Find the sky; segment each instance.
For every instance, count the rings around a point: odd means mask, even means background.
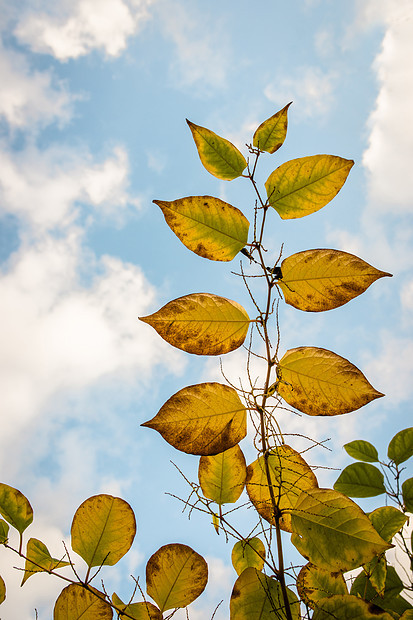
[[[342,192],[325,209],[300,220],[282,221],[274,212],[268,226],[269,256],[287,256],[303,249],[330,247],[354,253],[379,269],[393,273],[344,307],[320,315],[304,313],[284,305],[280,310],[281,351],[300,345],[323,346],[352,361],[385,396],[359,411],[329,421],[284,413],[280,422],[285,433],[301,433],[318,440],[329,438],[331,451],[311,451],[311,464],[341,468],[350,462],[341,445],[359,437],[375,443],[384,459],[390,437],[411,424],[413,353],[413,198],[413,38],[413,4],[411,0],[321,0],[200,2],[189,0],[0,0],[0,306],[1,480],[25,493],[34,508],[35,519],[27,534],[45,541],[54,557],[62,556],[62,540],[68,541],[73,514],[83,499],[101,492],[121,496],[133,506],[139,528],[133,548],[117,566],[101,571],[108,591],[127,599],[133,588],[131,572],[144,583],[145,564],[154,551],[167,542],[187,543],[208,559],[210,570],[209,586],[190,613],[191,620],[210,617],[222,598],[215,620],[228,618],[228,597],[236,576],[230,564],[231,548],[201,514],[181,515],[181,503],[165,493],[187,498],[188,487],[171,460],[193,481],[197,475],[197,458],[179,453],[154,432],[139,425],[153,417],[168,397],[187,385],[221,379],[218,359],[192,356],[172,348],[136,317],[150,314],[172,299],[193,292],[211,292],[238,301],[254,314],[241,280],[230,272],[240,270],[238,257],[231,263],[212,263],[189,252],[170,231],[153,199],[171,200],[190,195],[214,195],[235,205],[252,219],[254,197],[244,180],[218,181],[201,166],[185,117],[227,138],[244,151],[258,125],[292,100],[286,144],[274,155],[263,159],[260,181],[285,160],[324,152],[356,160]],[[35,575],[20,589],[21,573],[13,569],[19,561],[4,549],[0,555],[0,573],[7,583],[7,599],[0,609],[3,620],[35,620],[48,620],[63,583],[46,575]],[[242,350],[223,356],[224,373],[234,381],[245,372]],[[331,486],[339,472],[320,469],[319,482]],[[248,533],[250,514],[235,514]],[[242,443],[249,463],[255,458],[247,440]],[[302,439],[291,437],[291,444],[301,449]]]

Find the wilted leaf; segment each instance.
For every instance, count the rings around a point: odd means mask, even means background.
[[[18,530],[20,534],[33,522],[33,510],[27,498],[18,490],[4,483],[0,483],[0,513],[8,523]]]
[[[185,387],[170,398],[161,408],[157,415],[151,420],[141,425],[157,430],[165,440],[177,449],[184,452],[197,455],[211,455],[220,453],[234,446],[246,436],[246,410],[234,388],[223,384],[211,382]]]
[[[381,471],[376,467],[368,463],[357,462],[346,467],[341,473],[334,485],[334,489],[348,496],[360,498],[363,497],[373,497],[386,492],[384,485],[384,477]]]
[[[362,293],[377,279],[391,274],[378,270],[356,256],[345,252],[332,249],[315,249],[300,252],[284,259],[281,265],[282,278],[277,283],[283,292],[286,303],[300,310],[311,312],[318,312],[330,310],[341,306]]]
[[[209,456],[201,456],[199,465],[198,474],[200,486],[205,497],[214,501],[219,505],[236,502],[240,496],[244,488],[247,474],[245,458],[241,449],[237,444],[235,446],[225,451],[215,455]]]
[[[231,620],[287,620],[280,582],[251,567],[244,570],[235,582],[230,601],[230,616]],[[299,602],[296,596],[291,590],[287,590],[288,599],[290,604],[291,616],[293,620],[299,620],[300,616],[299,606]]]
[[[403,482],[402,486],[402,490],[403,500],[405,507],[408,512],[413,513],[413,478],[409,478]]]
[[[209,196],[191,196],[170,202],[157,200],[152,201],[160,207],[167,223],[172,230],[187,248],[202,257],[217,261],[231,261],[247,242],[248,236],[249,222],[239,209],[217,198]]]
[[[253,138],[253,146],[269,153],[274,153],[281,147],[285,140],[287,131],[287,126],[288,122],[287,117],[288,109],[292,102],[290,102],[282,109],[262,123],[255,132]]]
[[[162,620],[162,615],[159,609],[151,603],[147,601],[127,604],[123,603],[119,597],[113,592],[112,601],[118,611],[126,613],[136,620]],[[123,614],[119,618],[124,619]]]
[[[347,497],[336,491],[329,489],[312,488],[301,494],[292,512],[291,526],[294,533],[291,540],[301,554],[313,564],[319,567],[332,572],[340,571],[345,572],[367,563],[375,556],[392,547],[382,539],[360,507]]]
[[[0,575],[0,605],[6,598],[6,586],[4,581],[2,577]]]
[[[273,494],[276,502],[277,510],[281,512],[280,526],[283,530],[291,532],[291,510],[295,505],[301,492],[318,486],[317,480],[311,469],[300,454],[287,445],[282,445],[273,449],[268,456],[268,462],[271,478]],[[247,467],[247,491],[251,501],[260,515],[275,526],[276,521],[270,489],[268,485],[264,457],[262,456]]]
[[[112,620],[113,614],[111,606],[104,600],[105,594],[88,585],[88,589],[77,584],[71,584],[63,589],[55,604],[53,620]]]
[[[136,531],[136,523],[133,511],[127,502],[122,499],[104,494],[89,497],[80,505],[74,516],[71,529],[72,549],[81,556],[89,567],[105,565],[114,565],[124,556],[131,547]]]
[[[337,415],[347,413],[355,410],[375,399],[384,395],[374,389],[360,370],[346,359],[328,350],[314,347],[299,347],[287,351],[280,361],[277,367],[277,375],[279,380],[277,388],[279,394],[288,404],[309,415]]]
[[[264,561],[266,556],[265,547],[261,540],[257,537],[256,537],[245,540],[241,540],[236,543],[233,548],[231,558],[233,566],[239,576],[247,567],[252,567],[260,571],[261,571],[264,566]]]
[[[362,572],[357,576],[352,585],[351,590],[351,594],[360,597],[382,609],[391,612],[395,612],[401,615],[406,610],[411,607],[407,601],[400,595],[403,589],[403,583],[395,570],[392,566],[388,566],[384,592],[382,596],[379,595],[372,585],[366,574]]]
[[[155,313],[139,319],[152,326],[162,338],[172,345],[182,350],[199,355],[220,355],[235,350],[243,344],[248,330],[250,320],[245,310],[236,302],[209,293],[195,293],[174,300],[168,303]]]
[[[348,595],[336,595],[323,600],[315,611],[313,616],[313,620],[347,620],[392,620],[392,616],[385,612],[381,612],[372,604],[366,602],[359,597]]]
[[[157,604],[162,612],[171,609],[185,607],[191,603],[202,593],[206,586],[208,578],[208,568],[205,559],[188,546],[176,543],[163,546],[151,556],[146,567],[146,574],[147,592]]]
[[[338,594],[343,595],[348,593],[347,587],[342,572],[330,572],[308,563],[299,572],[296,583],[298,592],[302,600],[313,609],[316,609],[322,599]]]
[[[407,520],[407,516],[402,512],[396,508],[391,506],[384,506],[376,509],[369,514],[369,518],[379,535],[386,541],[390,543],[394,535],[401,530]]]
[[[63,561],[59,559],[52,558],[45,544],[34,538],[30,538],[27,545],[25,568],[23,579],[21,585],[23,585],[32,574],[39,572],[48,572],[69,565],[69,562]]]
[[[321,209],[333,199],[342,187],[354,162],[340,157],[329,155],[316,155],[296,159],[286,162],[273,171],[265,183],[269,204],[276,209],[282,219],[291,219],[303,217]]]
[[[351,457],[360,461],[369,462],[378,462],[378,453],[376,448],[372,444],[367,441],[361,440],[355,440],[348,443],[343,446],[346,451]]]
[[[228,180],[232,180],[240,176],[247,165],[245,158],[237,148],[232,143],[216,134],[207,128],[194,124],[187,119],[188,126],[190,127],[201,161],[206,170],[219,179]]]
[[[0,519],[0,544],[4,544],[8,542],[8,540],[9,524],[4,521],[5,520]]]
[[[389,444],[388,451],[388,457],[392,460],[398,465],[405,461],[413,455],[413,427],[410,427],[399,432],[393,437]]]

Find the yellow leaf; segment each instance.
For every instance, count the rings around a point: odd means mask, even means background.
[[[29,577],[35,573],[44,571],[47,572],[69,565],[69,562],[64,561],[52,558],[46,546],[41,541],[34,538],[31,538],[28,542],[27,546],[25,567],[25,571],[21,585],[25,583]]]
[[[320,568],[333,572],[345,572],[361,566],[392,546],[382,539],[374,528],[369,519],[357,504],[339,492],[329,489],[312,488],[302,493],[292,511],[291,522],[293,534],[291,541],[302,555],[312,563]]]
[[[392,620],[392,616],[386,612],[382,612],[374,605],[365,601],[358,597],[347,594],[345,595],[335,595],[320,602],[318,608],[314,611],[313,620]]]
[[[20,534],[33,522],[33,510],[27,498],[18,490],[4,483],[0,483],[0,513],[8,523],[18,530]]]
[[[265,183],[269,204],[277,211],[282,219],[293,219],[303,217],[319,210],[331,201],[342,187],[354,162],[340,157],[329,155],[316,155],[296,159],[286,162],[273,171]]]
[[[239,576],[247,567],[252,567],[260,571],[261,571],[264,565],[266,555],[264,543],[257,537],[238,541],[233,548],[231,558],[233,566]]]
[[[216,134],[207,128],[194,124],[187,119],[187,123],[191,131],[202,163],[206,170],[216,177],[223,180],[232,180],[240,176],[247,165],[245,158],[237,148],[232,143]]]
[[[292,102],[290,102],[281,110],[269,118],[260,125],[255,132],[253,138],[253,146],[267,152],[272,154],[281,147],[285,140],[287,129],[287,115],[288,109]]]
[[[300,310],[311,312],[319,312],[329,310],[341,306],[362,293],[377,279],[391,274],[376,269],[358,257],[348,253],[331,249],[316,249],[299,252],[285,259],[281,265],[282,278],[278,282],[287,303]]]
[[[375,399],[384,395],[374,389],[360,370],[344,358],[330,351],[321,348],[311,347],[299,347],[287,351],[280,361],[277,367],[278,384],[277,389],[279,394],[288,404],[309,415],[315,416],[320,415],[331,416],[347,413],[355,410]]]
[[[162,338],[172,345],[189,353],[200,355],[221,355],[239,348],[244,342],[248,329],[250,320],[245,310],[238,303],[216,295],[205,293],[194,293],[174,300],[168,303],[155,313],[139,319],[152,326]]]
[[[146,574],[147,592],[158,605],[162,613],[166,610],[185,607],[194,601],[202,593],[206,586],[208,578],[208,568],[204,558],[186,545],[176,543],[163,546],[151,556],[146,567]]]
[[[4,581],[2,577],[0,577],[0,605],[6,598],[6,586]]]
[[[217,198],[209,196],[191,196],[170,202],[157,200],[152,201],[160,207],[167,223],[171,229],[187,248],[203,258],[218,261],[231,261],[247,242],[248,236],[249,222],[239,209]]]
[[[88,585],[88,589],[79,584],[72,584],[63,589],[55,604],[53,619],[56,620],[112,620],[113,614],[111,606],[105,600],[105,594]]]
[[[199,466],[198,475],[200,486],[205,497],[212,500],[220,505],[227,503],[235,503],[240,496],[244,488],[247,474],[245,458],[241,449],[237,444],[235,446],[221,453],[211,456],[201,456]]]
[[[126,613],[135,620],[162,620],[162,616],[159,609],[151,603],[147,601],[127,604],[123,603],[116,593],[113,593],[112,598],[112,602],[115,606],[117,611]],[[123,619],[124,617],[121,613],[120,618]]]
[[[111,495],[101,494],[89,498],[83,502],[77,510],[74,516],[71,529],[72,549],[82,557],[89,567],[105,565],[114,565],[124,556],[131,547],[136,531],[136,523],[133,511],[127,502]]]
[[[201,455],[214,455],[231,448],[244,438],[246,434],[246,410],[234,388],[223,384],[212,382],[185,387],[170,398],[161,408],[155,417],[142,425],[158,431],[166,441],[179,450],[190,454]]]
[[[347,587],[342,573],[325,570],[308,563],[299,572],[296,583],[298,592],[301,598],[307,605],[313,609],[317,608],[321,600],[337,594],[343,595],[348,593]]]
[[[318,486],[317,480],[311,469],[300,454],[287,445],[282,445],[273,449],[269,454],[268,461],[271,479],[271,484],[277,508],[281,513],[280,526],[283,530],[291,532],[291,510],[294,506],[301,492]],[[266,473],[265,460],[262,455],[247,468],[247,491],[251,501],[260,515],[272,524],[275,524],[274,508]]]

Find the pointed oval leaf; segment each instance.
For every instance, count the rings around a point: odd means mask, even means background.
[[[4,483],[0,483],[0,513],[8,523],[18,530],[21,535],[27,527],[33,522],[33,510],[27,498],[18,490]]]
[[[384,552],[383,554],[377,556],[367,564],[363,565],[363,569],[365,573],[368,577],[372,586],[381,597],[384,595],[386,579],[387,575],[387,564]]]
[[[392,616],[385,612],[381,612],[376,606],[357,597],[348,594],[346,595],[335,595],[320,602],[320,606],[314,611],[313,620],[340,620],[392,620]]]
[[[348,443],[343,446],[346,451],[351,457],[360,461],[367,462],[378,462],[379,459],[377,450],[372,444],[367,441],[363,440],[355,440]]]
[[[413,455],[413,427],[410,427],[399,432],[394,436],[390,442],[388,449],[388,457],[392,460],[398,465],[405,461]]]
[[[413,478],[410,478],[403,482],[402,486],[402,490],[403,500],[405,507],[408,512],[413,513]]]
[[[268,462],[270,473],[273,493],[276,503],[277,509],[281,515],[278,522],[283,530],[291,532],[291,511],[302,492],[318,486],[316,477],[300,454],[287,445],[282,445],[273,449],[268,456]],[[251,501],[259,514],[274,526],[276,522],[270,488],[268,484],[264,457],[262,456],[247,467],[247,491]]]
[[[292,102],[290,102],[282,109],[262,123],[255,132],[253,138],[253,145],[254,147],[272,154],[280,148],[284,142],[286,137],[288,121],[287,115],[288,109]]]
[[[353,411],[373,400],[384,395],[374,389],[360,370],[346,359],[328,350],[314,347],[299,347],[287,351],[277,366],[277,374],[279,381],[277,388],[280,395],[288,404],[309,415],[339,415]]]
[[[281,586],[279,582],[250,566],[244,570],[235,582],[230,601],[230,620],[287,620],[287,615],[285,610]],[[287,593],[290,605],[292,620],[299,620],[300,616],[299,607],[299,602],[295,594],[291,590],[287,589]]]
[[[358,257],[348,253],[332,249],[316,249],[299,252],[283,260],[281,267],[282,278],[278,282],[278,286],[282,289],[286,303],[298,309],[309,312],[318,312],[330,310],[341,306],[348,302],[362,293],[377,279],[391,274],[376,269]]]
[[[69,563],[58,559],[52,558],[45,544],[39,540],[34,538],[30,538],[27,544],[25,570],[21,585],[23,586],[29,577],[35,573],[40,572],[49,572],[58,568],[61,568],[69,565]]]
[[[105,594],[88,585],[88,589],[79,584],[71,584],[63,589],[55,603],[53,619],[56,620],[112,620],[113,614],[111,606],[105,600]]]
[[[245,457],[240,447],[237,445],[225,451],[215,455],[209,456],[201,456],[199,465],[198,474],[199,482],[204,496],[220,505],[228,503],[235,503],[240,496],[244,488],[247,474]]]
[[[89,567],[105,565],[114,565],[124,556],[131,547],[136,531],[136,523],[133,511],[129,504],[122,499],[105,494],[89,497],[80,505],[74,516],[71,529],[72,549],[81,556]]]
[[[6,598],[6,586],[4,581],[2,577],[0,575],[0,605]]]
[[[196,145],[200,159],[206,170],[216,177],[223,180],[232,180],[240,176],[248,164],[241,152],[229,141],[216,134],[207,128],[197,125],[186,119]]]
[[[247,568],[251,567],[261,571],[264,565],[266,555],[264,543],[257,537],[248,539],[238,541],[233,548],[231,558],[233,566],[239,576]]]
[[[396,508],[391,506],[384,506],[376,509],[369,514],[369,517],[376,530],[383,539],[390,543],[394,535],[402,529],[408,518],[405,514]]]
[[[345,572],[358,567],[368,562],[375,556],[388,549],[392,546],[381,538],[368,518],[357,504],[344,495],[334,490],[313,488],[301,494],[292,512],[291,526],[294,533],[291,540],[300,553],[312,563],[321,568],[334,572],[340,571]]]
[[[296,159],[286,162],[273,171],[265,183],[269,204],[277,211],[282,219],[293,219],[303,217],[319,210],[331,201],[341,189],[354,162],[340,157],[329,155],[316,155]]]
[[[321,600],[338,594],[341,595],[348,594],[346,583],[341,572],[333,572],[322,569],[308,562],[300,571],[297,578],[297,589],[301,598],[307,605],[313,609],[317,608]]]
[[[8,542],[9,524],[5,521],[1,519],[0,520],[0,544],[5,544]]]
[[[151,556],[146,567],[146,576],[147,592],[157,604],[162,612],[171,609],[185,607],[191,603],[202,593],[206,586],[208,578],[208,569],[207,564],[203,557],[186,545],[175,543],[163,546]]]
[[[400,615],[412,606],[400,595],[404,587],[402,582],[396,571],[392,566],[388,565],[385,583],[384,593],[380,596],[372,585],[370,580],[365,572],[361,572],[354,581],[351,588],[351,594],[355,596],[359,596],[378,607],[389,612],[395,612]]]
[[[376,467],[368,463],[357,462],[346,467],[341,473],[334,485],[334,489],[350,497],[374,497],[386,492],[384,485],[384,477],[381,471]]]
[[[246,420],[246,410],[235,390],[229,386],[218,383],[212,382],[185,387],[170,398],[161,408],[155,417],[142,425],[158,431],[166,441],[179,450],[191,454],[208,456],[220,453],[234,446],[245,437],[247,431]]]
[[[162,620],[162,615],[159,609],[151,603],[147,601],[136,603],[125,604],[121,600],[114,592],[112,598],[112,602],[118,612],[127,613],[129,617],[133,618],[135,620]],[[121,615],[120,618],[125,617]]]
[[[247,219],[239,209],[217,198],[209,196],[191,196],[169,202],[157,200],[152,201],[161,208],[167,224],[186,247],[201,257],[217,261],[231,261],[247,242],[248,236],[249,223]]]
[[[216,295],[205,293],[195,293],[174,300],[168,303],[155,313],[139,319],[152,326],[165,341],[181,350],[198,355],[221,355],[239,348],[243,343],[247,334],[250,320],[245,310],[238,303]]]

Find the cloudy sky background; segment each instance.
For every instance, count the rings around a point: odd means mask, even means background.
[[[220,182],[202,169],[184,117],[227,137],[244,150],[257,125],[291,100],[287,143],[275,156],[264,158],[261,181],[283,160],[325,152],[355,159],[356,163],[342,192],[327,208],[307,218],[283,223],[274,212],[267,237],[274,258],[284,241],[284,256],[309,248],[330,247],[351,251],[394,277],[378,281],[362,296],[343,308],[318,316],[287,308],[281,310],[282,351],[298,345],[322,346],[352,360],[387,397],[336,420],[316,420],[284,414],[282,429],[320,439],[331,438],[332,453],[312,450],[310,464],[342,467],[349,462],[341,447],[344,442],[363,437],[376,444],[384,457],[389,438],[411,423],[413,352],[413,247],[412,243],[413,149],[413,6],[411,0],[363,0],[340,3],[329,0],[233,2],[170,0],[20,0],[12,5],[2,0],[0,46],[0,384],[2,419],[0,438],[1,480],[21,490],[32,502],[36,518],[27,535],[44,539],[53,555],[59,556],[76,507],[87,497],[104,491],[124,497],[135,509],[138,525],[137,542],[118,568],[102,571],[108,591],[128,598],[133,587],[130,572],[144,580],[144,563],[158,547],[169,542],[187,543],[210,560],[210,586],[191,614],[191,620],[210,617],[217,602],[225,598],[215,620],[228,618],[227,601],[235,576],[229,560],[231,547],[197,514],[189,522],[166,490],[185,498],[188,489],[170,462],[170,458],[195,481],[197,458],[179,454],[151,430],[140,428],[174,392],[191,383],[219,379],[219,360],[188,356],[170,347],[136,317],[151,313],[172,299],[191,292],[207,291],[235,299],[254,314],[240,281],[229,273],[239,265],[212,263],[190,253],[171,233],[153,199],[171,200],[188,195],[214,194],[239,207],[251,219],[254,198],[244,180]],[[4,550],[0,555],[0,572],[6,581],[9,596],[0,611],[4,620],[34,620],[36,606],[40,620],[48,620],[61,584],[46,575],[34,576],[20,589],[21,574],[9,568],[19,562]],[[234,379],[243,373],[243,354],[239,350],[223,358],[225,372]],[[332,485],[337,473],[320,472],[320,482]]]

